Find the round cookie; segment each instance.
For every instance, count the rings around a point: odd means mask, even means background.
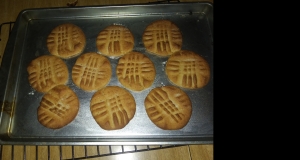
[[[66,84],[68,80],[68,69],[66,65],[63,61],[63,60],[55,56],[49,55],[43,55],[31,61],[27,68],[27,71],[29,75],[28,78],[31,87],[40,92],[46,93],[47,92],[54,87],[61,84]]]
[[[73,24],[67,23],[58,26],[54,28],[48,36],[47,39],[47,45],[49,52],[53,55],[66,59],[79,55],[84,50],[86,43],[86,39],[84,34],[82,30],[77,26]]]
[[[93,91],[98,90],[102,88],[108,84],[110,80],[112,75],[112,71],[110,61],[104,56],[94,52],[90,52],[88,53],[82,54],[76,61],[72,69],[72,79],[75,85],[76,85],[83,90],[88,91]]]
[[[176,52],[181,50],[182,44],[182,36],[179,28],[172,22],[168,20],[158,20],[148,25],[144,31],[142,38],[146,50],[153,54],[160,56],[168,56]]]
[[[64,85],[58,85],[52,89],[44,95],[37,110],[38,117],[38,121],[44,126],[48,128],[54,129],[58,129],[63,127],[73,121],[78,113],[79,109],[79,101],[77,95],[68,87]]]
[[[170,56],[166,64],[165,71],[166,74],[169,80],[174,84],[180,87],[186,88],[189,89],[196,89],[201,88],[208,84],[208,83],[210,79],[210,68],[208,62],[202,57],[194,52],[185,50],[182,50]]]
[[[97,37],[96,44],[97,48],[101,53],[102,54],[112,58],[116,58],[121,56],[133,50],[134,44],[134,37],[130,30],[124,26],[118,25],[110,25],[100,32]]]
[[[159,87],[152,89],[145,99],[144,103],[146,110],[148,116],[153,123],[158,127],[165,130],[177,130],[183,128],[188,122],[191,116],[192,110],[192,104],[188,96],[185,92],[178,88],[174,86],[162,86],[164,87]]]
[[[115,130],[124,128],[134,116],[136,109],[136,103],[133,96],[126,89],[116,86],[108,86],[96,92],[92,97],[90,104],[90,109],[93,117],[100,127],[106,130]]]
[[[156,71],[153,63],[148,57],[141,53],[137,52],[131,52],[124,55],[124,56],[120,58],[116,69],[117,77],[121,84],[126,88],[135,91],[141,91],[151,86],[154,81],[156,73]]]

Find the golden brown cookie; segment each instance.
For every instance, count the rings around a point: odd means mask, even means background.
[[[79,101],[77,95],[68,87],[64,85],[60,85],[53,88],[48,92],[44,95],[37,110],[38,117],[38,121],[44,126],[48,128],[54,129],[58,129],[63,127],[65,126],[74,120],[79,110]]]
[[[84,34],[82,30],[77,26],[73,24],[67,23],[66,24],[62,24],[54,28],[51,32],[47,38],[47,45],[48,49],[51,54],[65,59],[73,57],[79,55],[83,51],[86,44],[86,39]]]
[[[100,127],[106,130],[114,130],[124,128],[134,116],[136,109],[136,104],[133,96],[126,89],[116,86],[108,86],[96,92],[93,96],[90,103],[90,109],[93,116],[93,117]]]
[[[126,54],[122,57],[119,60],[116,71],[118,79],[123,86],[128,89],[135,91],[140,91],[145,89],[151,86],[155,78],[156,72],[153,62],[146,56],[144,54],[137,52],[131,52]]]
[[[201,88],[208,84],[208,83],[210,79],[210,68],[208,62],[202,57],[194,52],[185,50],[182,50],[170,56],[166,64],[166,66],[165,71],[168,78],[172,83],[180,87],[191,89],[196,89]]]
[[[133,50],[134,44],[134,37],[130,30],[124,26],[118,25],[110,25],[100,32],[97,37],[96,44],[97,48],[101,53],[102,54],[107,56],[113,58],[119,57]]]
[[[47,92],[54,87],[61,84],[66,84],[68,80],[68,69],[66,65],[63,61],[63,60],[55,56],[49,55],[43,55],[31,61],[27,68],[27,71],[29,75],[28,78],[30,85],[36,90],[40,92],[46,93]]]
[[[99,89],[102,88],[108,84],[110,80],[112,75],[112,71],[110,61],[104,56],[94,52],[89,52],[91,53],[86,53],[81,55],[76,61],[72,69],[72,79],[74,83],[75,84],[80,88],[86,91],[94,91]]]
[[[192,110],[192,105],[190,100],[188,96],[185,92],[178,88],[174,86],[165,86],[161,87],[157,87],[150,91],[146,98],[144,102],[147,114],[151,121],[158,127],[165,130],[175,130],[183,128],[188,122],[191,116]]]
[[[142,37],[144,45],[147,51],[156,55],[161,56],[167,56],[181,50],[182,44],[182,36],[179,28],[172,22],[168,20],[159,20],[154,22],[147,26],[144,32]]]

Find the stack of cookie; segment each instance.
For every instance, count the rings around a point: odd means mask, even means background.
[[[78,113],[79,109],[79,101],[77,96],[74,91],[67,86],[66,85],[69,75],[67,66],[61,58],[66,59],[77,56],[82,52],[85,47],[86,43],[86,39],[84,33],[78,26],[69,23],[67,24],[59,25],[52,30],[47,39],[47,46],[49,51],[52,55],[44,55],[37,58],[31,61],[27,68],[28,74],[29,74],[28,79],[31,86],[36,90],[40,92],[45,93],[41,101],[37,111],[38,117],[39,122],[46,127],[53,129],[58,129],[63,127],[73,121]]]
[[[179,87],[187,89],[196,89],[201,88],[208,83],[210,75],[210,70],[208,64],[204,58],[194,52],[185,50],[181,50],[183,41],[180,29],[172,22],[168,20],[158,20],[147,26],[143,34],[143,42],[145,47],[148,52],[160,57],[165,57],[170,56],[166,64],[165,72],[170,82]],[[149,93],[145,100],[145,106],[148,116],[154,124],[160,128],[168,130],[175,130],[183,128],[188,122],[190,118],[192,110],[191,102],[187,94],[179,88],[172,86],[164,86],[155,88]]]

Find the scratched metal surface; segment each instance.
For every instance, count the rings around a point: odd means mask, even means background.
[[[93,7],[56,8],[24,10],[19,15],[6,49],[5,54],[11,53],[11,56],[7,56],[1,71],[1,81],[5,83],[5,90],[1,92],[1,97],[3,102],[13,102],[13,108],[10,115],[2,110],[0,120],[1,125],[0,129],[1,143],[38,144],[148,144],[190,144],[213,143],[213,82],[214,78],[213,71],[213,32],[212,5],[209,3],[181,3],[177,4],[105,6]],[[72,23],[80,27],[86,35],[87,44],[83,53],[90,52],[97,52],[96,43],[96,35],[108,25],[115,24],[120,24],[126,26],[133,33],[135,41],[134,51],[138,51],[149,57],[155,65],[157,75],[153,84],[150,88],[139,92],[130,91],[134,97],[137,105],[136,112],[134,117],[127,126],[120,130],[108,131],[101,129],[92,117],[89,106],[91,97],[96,92],[86,92],[80,89],[72,82],[71,75],[71,70],[78,56],[64,61],[67,65],[69,70],[69,79],[67,85],[74,90],[80,101],[80,107],[78,115],[69,125],[57,130],[53,130],[43,127],[37,120],[37,110],[43,94],[36,91],[30,87],[27,79],[28,75],[26,68],[30,61],[39,56],[50,54],[46,46],[46,39],[51,30],[58,25],[67,22]],[[211,78],[209,83],[203,88],[195,90],[183,89],[188,95],[192,102],[192,115],[187,125],[183,128],[179,130],[163,130],[155,126],[148,117],[144,105],[144,100],[150,90],[156,87],[167,85],[172,85],[167,78],[164,70],[168,57],[162,58],[149,53],[145,49],[142,42],[142,34],[147,25],[158,19],[167,19],[172,21],[180,28],[183,38],[183,44],[182,49],[194,51],[204,57],[209,63],[211,70]],[[114,85],[123,87],[117,79],[115,70],[119,59],[109,59],[112,65],[113,75],[108,85]],[[10,106],[4,106],[5,109]]]

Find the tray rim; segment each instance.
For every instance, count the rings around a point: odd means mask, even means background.
[[[128,4],[130,3],[125,4],[121,4],[105,5],[90,5],[84,6],[64,7],[51,7],[33,8],[29,8],[21,10],[18,15],[17,18],[22,14],[24,14],[24,12],[32,10],[46,10],[51,9],[49,10],[62,9],[73,9],[90,8],[104,8],[109,7],[107,8],[117,7],[121,7],[138,6],[148,6],[163,5],[167,6],[171,5],[175,5],[193,4],[207,4],[213,7],[214,5],[212,2],[208,1],[196,1],[194,2],[181,2],[163,3],[142,3]]]

